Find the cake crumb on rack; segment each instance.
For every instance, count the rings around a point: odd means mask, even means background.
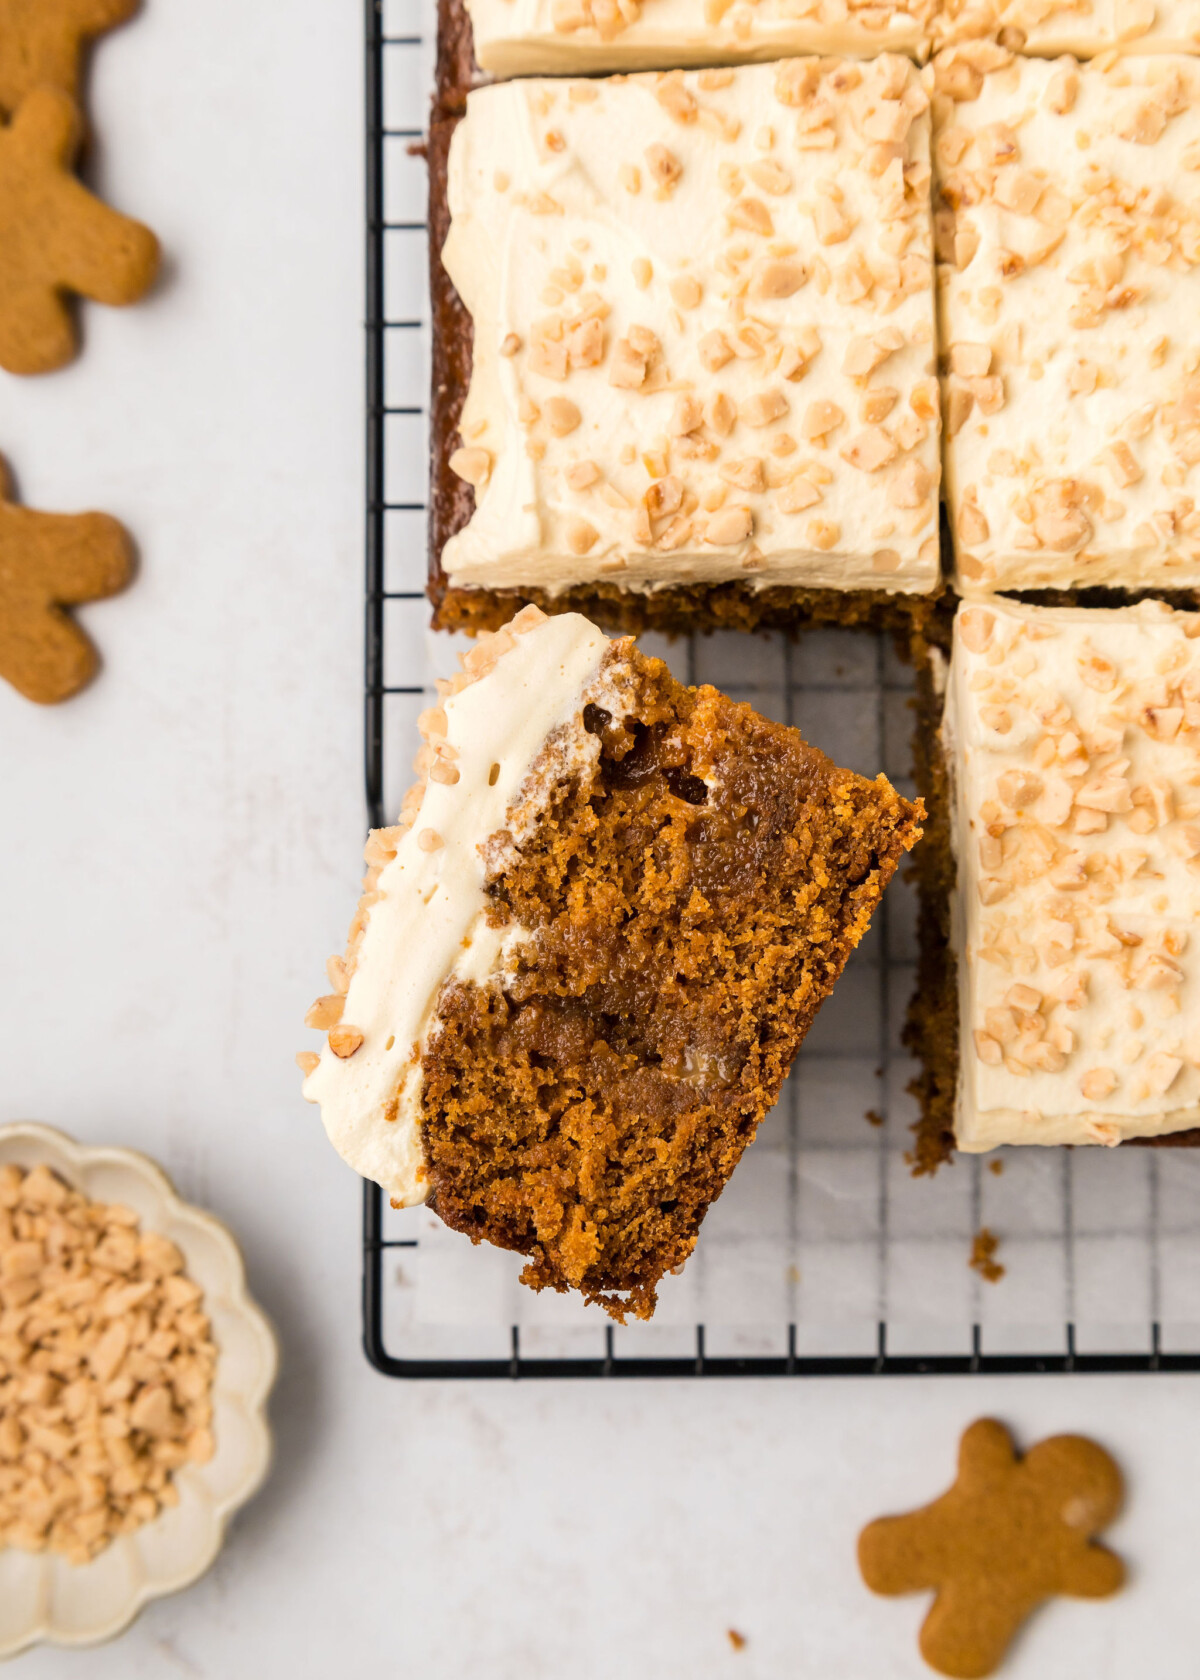
[[[1001,1240],[988,1228],[983,1226],[973,1237],[970,1259],[967,1264],[987,1282],[996,1283],[1002,1279],[1005,1274],[1006,1268],[994,1258]]]

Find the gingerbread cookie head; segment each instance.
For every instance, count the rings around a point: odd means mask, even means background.
[[[70,172],[82,132],[78,111],[69,95],[41,86],[26,97],[7,126],[0,126],[0,365],[12,373],[31,374],[53,370],[73,357],[78,339],[67,297],[76,293],[115,306],[134,302],[147,291],[158,269],[158,244],[150,230],[101,203]]]
[[[98,661],[92,644],[65,609],[114,594],[128,582],[134,565],[128,535],[112,517],[99,513],[68,515],[41,513],[14,504],[6,466],[0,458],[0,674],[28,699],[43,703],[59,702],[78,691],[92,677]]]
[[[0,116],[10,116],[33,87],[51,86],[73,95],[78,93],[84,47],[93,38],[123,22],[136,11],[140,0],[0,0]]]
[[[1108,1453],[1084,1437],[1066,1435],[1046,1439],[1020,1459],[1003,1424],[985,1418],[971,1425],[961,1439],[957,1480],[945,1494],[921,1510],[872,1522],[859,1537],[859,1561],[864,1580],[873,1591],[889,1595],[931,1590],[937,1595],[921,1630],[920,1649],[933,1669],[956,1680],[976,1680],[995,1671],[1023,1620],[1044,1600],[1055,1595],[1106,1597],[1124,1583],[1123,1564],[1093,1537],[1117,1515],[1123,1494],[1120,1472]]]

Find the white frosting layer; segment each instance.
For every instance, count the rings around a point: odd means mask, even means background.
[[[905,6],[890,3],[855,4],[845,0],[686,0],[562,0],[467,0],[478,63],[494,75],[565,74],[612,70],[638,70],[758,61],[805,53],[871,57],[886,51],[920,54],[928,48],[930,0],[912,0]]]
[[[1007,603],[963,606],[956,623],[943,733],[953,784],[953,836],[958,881],[951,922],[960,991],[960,1063],[955,1137],[961,1149],[980,1152],[1003,1143],[1115,1143],[1200,1125],[1200,968],[1191,935],[1200,911],[1200,618],[1151,603],[1117,611],[1036,608]]]
[[[1026,54],[1049,57],[1068,54],[1083,58],[1114,50],[1127,54],[1196,53],[1200,48],[1200,0],[960,0],[940,0],[933,21],[933,38],[938,45],[974,38],[997,37],[1003,31],[1006,42]]]
[[[539,586],[552,592],[597,579],[635,590],[705,581],[924,592],[937,586],[938,421],[933,341],[927,102],[911,62],[889,56],[862,65],[794,58],[776,66],[571,83],[526,81],[476,91],[451,146],[448,189],[453,220],[443,259],[474,320],[474,366],[455,466],[476,483],[476,514],[442,552],[450,583],[470,587]]]
[[[947,490],[955,536],[959,588],[965,593],[1056,586],[1182,587],[1200,585],[1200,523],[1193,476],[1200,442],[1200,63],[1180,58],[1123,59],[1106,69],[1019,58],[988,46],[941,55],[924,74],[940,90],[934,102],[941,295]],[[983,77],[971,62],[998,66]]]
[[[403,835],[394,859],[382,869],[341,1017],[364,1035],[360,1048],[342,1059],[326,1044],[303,1089],[307,1099],[319,1102],[329,1139],[352,1168],[381,1185],[398,1206],[424,1201],[428,1187],[420,1125],[421,1053],[442,986],[451,977],[482,984],[504,970],[507,954],[526,936],[521,928],[497,929],[487,926],[482,845],[490,836],[513,825],[515,806],[528,821],[539,789],[522,788],[554,732],[572,725],[557,743],[555,767],[564,768],[571,753],[581,761],[599,751],[597,739],[583,731],[580,713],[610,642],[579,615],[561,615],[522,634],[489,673],[443,702],[452,764],[459,774],[452,786],[430,779],[412,828]],[[431,831],[442,843],[430,852],[421,845]]]

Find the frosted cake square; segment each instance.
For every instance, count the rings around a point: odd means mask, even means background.
[[[987,1150],[999,1144],[1109,1144],[1188,1131],[1200,1124],[1200,989],[1193,933],[1200,910],[1200,616],[1148,602],[1122,609],[1042,608],[1000,601],[963,605],[956,618],[943,727],[957,883],[951,907],[951,941],[957,964],[959,1064],[954,1133],[960,1150]]]
[[[1126,59],[1104,66],[1016,57],[996,46],[974,46],[944,53],[925,71],[933,93],[947,495],[960,592],[1106,586],[1127,590],[1191,588],[1200,585],[1200,520],[1192,475],[1200,443],[1200,62],[1176,57]]]
[[[785,598],[793,608],[820,597],[832,618],[852,622],[867,602],[934,593],[939,587],[937,511],[940,470],[932,288],[928,102],[913,64],[890,55],[865,64],[797,58],[775,65],[579,82],[521,81],[475,91],[450,146],[447,182],[451,221],[442,259],[469,313],[470,383],[455,435],[435,427],[435,446],[475,494],[440,546],[434,592],[443,626],[487,621],[479,599],[510,612],[514,598],[590,609],[619,597],[633,624],[652,622],[656,593],[679,603],[672,623],[705,622],[706,598],[720,591]]]

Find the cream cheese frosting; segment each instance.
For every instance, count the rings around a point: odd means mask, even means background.
[[[577,82],[521,81],[475,91],[451,144],[447,187],[453,221],[442,258],[473,319],[473,372],[452,467],[476,486],[475,515],[445,546],[441,562],[452,586],[563,588],[599,580],[632,590],[720,582],[917,592],[938,586],[937,502],[940,470],[932,288],[928,101],[911,62],[888,54],[868,63],[792,59],[773,65]]]
[[[865,5],[849,0],[672,0],[467,0],[478,63],[493,75],[574,74],[607,70],[640,70],[760,61],[802,53],[872,57],[885,50],[919,55],[927,51],[933,0],[910,0],[906,5],[870,0]]]
[[[990,44],[941,53],[924,74],[933,92],[947,493],[961,593],[1046,587],[1193,587],[1200,583],[1200,520],[1192,475],[1200,444],[1200,62],[1177,57],[1122,59],[1104,66],[1020,58]]]
[[[1150,602],[1121,610],[1051,609],[996,602],[965,604],[957,614],[943,730],[952,788],[952,830],[958,882],[952,905],[952,942],[958,965],[960,1063],[955,1130],[959,1149],[978,1152],[1003,1144],[1112,1144],[1200,1125],[1200,974],[1192,934],[1200,908],[1200,617]]]
[[[1030,55],[1048,57],[1070,54],[1082,59],[1113,51],[1126,54],[1195,53],[1200,50],[1200,0],[939,0],[932,22],[933,41],[939,46],[976,38],[998,38],[1009,48]]]
[[[428,1181],[421,1131],[421,1049],[435,1023],[437,998],[445,982],[458,978],[482,985],[502,975],[527,933],[519,927],[495,928],[486,919],[484,844],[505,833],[516,843],[541,808],[551,780],[579,772],[599,756],[599,739],[584,730],[581,711],[588,700],[616,702],[621,668],[606,658],[612,643],[585,618],[572,614],[547,619],[532,609],[467,660],[467,667],[485,673],[446,697],[426,737],[436,744],[417,759],[428,774],[409,827],[388,832],[396,848],[375,879],[359,913],[365,915],[338,1021],[304,1085],[304,1096],[320,1105],[326,1132],[339,1153],[358,1173],[379,1183],[399,1207],[426,1200]]]

